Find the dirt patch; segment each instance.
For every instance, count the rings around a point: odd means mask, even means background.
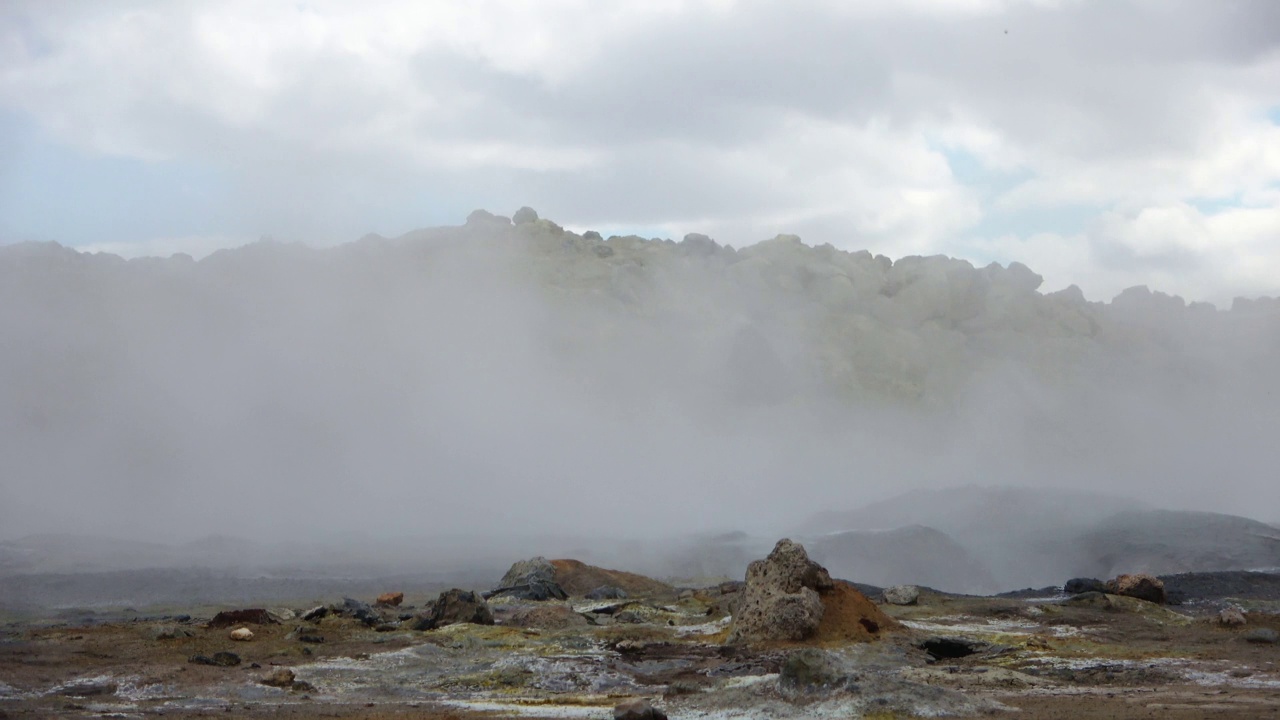
[[[673,588],[666,584],[639,574],[601,568],[589,565],[577,560],[567,559],[550,560],[555,569],[555,580],[570,596],[583,596],[602,586],[615,586],[632,595],[659,595],[673,592]]]
[[[867,642],[877,639],[882,633],[903,629],[898,622],[881,611],[879,607],[850,583],[836,579],[834,588],[819,594],[825,610],[813,641],[820,644],[838,644],[854,642]]]

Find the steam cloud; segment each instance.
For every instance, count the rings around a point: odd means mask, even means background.
[[[514,224],[478,211],[465,226],[419,231],[394,240],[373,236],[328,250],[265,242],[207,257],[124,260],[41,243],[0,248],[0,453],[0,539],[63,531],[178,542],[213,533],[300,543],[356,537],[483,537],[519,552],[519,538],[549,535],[637,540],[738,529],[764,533],[797,526],[818,511],[851,508],[913,489],[977,483],[1072,488],[1128,495],[1157,505],[1253,515],[1280,505],[1276,361],[1280,354],[1280,302],[1239,300],[1228,312],[1135,288],[1108,304],[1089,302],[1074,289],[1041,295],[1038,276],[1023,266],[979,268],[944,257],[890,259],[809,246],[785,235],[738,251],[694,235],[681,242],[576,235],[542,219]]]

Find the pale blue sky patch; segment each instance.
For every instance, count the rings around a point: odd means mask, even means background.
[[[222,171],[199,164],[179,161],[155,162],[93,154],[66,146],[47,137],[27,119],[14,113],[0,114],[0,133],[9,139],[4,143],[8,155],[0,180],[0,218],[4,218],[3,240],[53,240],[69,246],[142,241],[161,236],[202,235],[242,230],[227,203],[228,179]]]

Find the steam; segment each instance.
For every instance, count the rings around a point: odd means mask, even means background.
[[[121,260],[43,244],[0,249],[0,455],[7,463],[0,489],[0,540],[56,531],[177,542],[214,534],[296,543],[405,538],[476,538],[519,555],[525,538],[543,536],[653,541],[704,532],[772,532],[797,526],[818,511],[853,508],[913,489],[980,483],[1106,491],[1163,506],[1257,515],[1279,503],[1275,361],[1280,348],[1280,309],[1266,300],[1220,311],[1136,291],[1106,306],[1066,292],[1043,296],[1038,277],[1022,266],[979,268],[944,258],[887,259],[806,246],[785,237],[737,251],[694,236],[682,243],[579,236],[542,220],[515,226],[477,215],[466,226],[421,231],[393,240],[374,236],[329,250],[268,243],[191,258]]]

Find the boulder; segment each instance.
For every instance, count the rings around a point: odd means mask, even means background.
[[[1224,627],[1237,627],[1244,626],[1247,622],[1242,608],[1235,606],[1229,606],[1221,610],[1218,616],[1218,624]]]
[[[667,720],[667,715],[659,709],[654,707],[648,700],[640,699],[618,704],[614,709],[614,720]]]
[[[340,606],[334,606],[331,610],[341,615],[353,618],[371,627],[381,624],[383,619],[374,608],[366,603],[350,598],[345,598]]]
[[[1092,578],[1072,578],[1065,583],[1063,587],[1063,592],[1070,595],[1077,595],[1089,592],[1107,592],[1107,587],[1106,583],[1098,579]]]
[[[397,607],[402,604],[404,597],[404,592],[389,592],[381,595],[376,599],[375,604],[384,607]]]
[[[536,601],[559,600],[567,599],[567,592],[555,581],[556,567],[544,557],[539,556],[514,563],[492,591],[486,594],[486,598],[501,597],[510,597],[522,600]]]
[[[779,541],[766,559],[753,561],[748,567],[744,589],[728,640],[730,644],[777,641],[804,641],[816,633],[825,610],[818,591],[833,589],[834,583],[824,568],[810,560],[803,546],[788,539]]]
[[[512,217],[514,224],[518,225],[535,222],[539,219],[538,213],[533,209],[525,205],[515,212]]]
[[[232,630],[229,634],[230,639],[237,641],[249,641],[253,639],[254,633],[247,628],[242,627]]]
[[[302,615],[302,619],[311,622],[318,622],[329,614],[329,608],[322,606],[318,606],[307,611]]]
[[[454,588],[441,593],[428,609],[416,619],[412,626],[418,630],[427,630],[453,624],[464,623],[487,625],[495,625],[493,614],[481,594]]]
[[[909,585],[899,585],[885,589],[882,594],[885,602],[889,604],[904,606],[909,605],[914,605],[918,602],[920,591],[917,586]]]
[[[1123,574],[1106,583],[1107,591],[1111,594],[1134,598],[1158,604],[1164,604],[1167,599],[1163,582],[1154,576],[1146,574]]]
[[[213,628],[223,628],[237,625],[250,624],[266,625],[279,623],[266,609],[254,608],[252,609],[229,610],[217,613],[206,627]]]

